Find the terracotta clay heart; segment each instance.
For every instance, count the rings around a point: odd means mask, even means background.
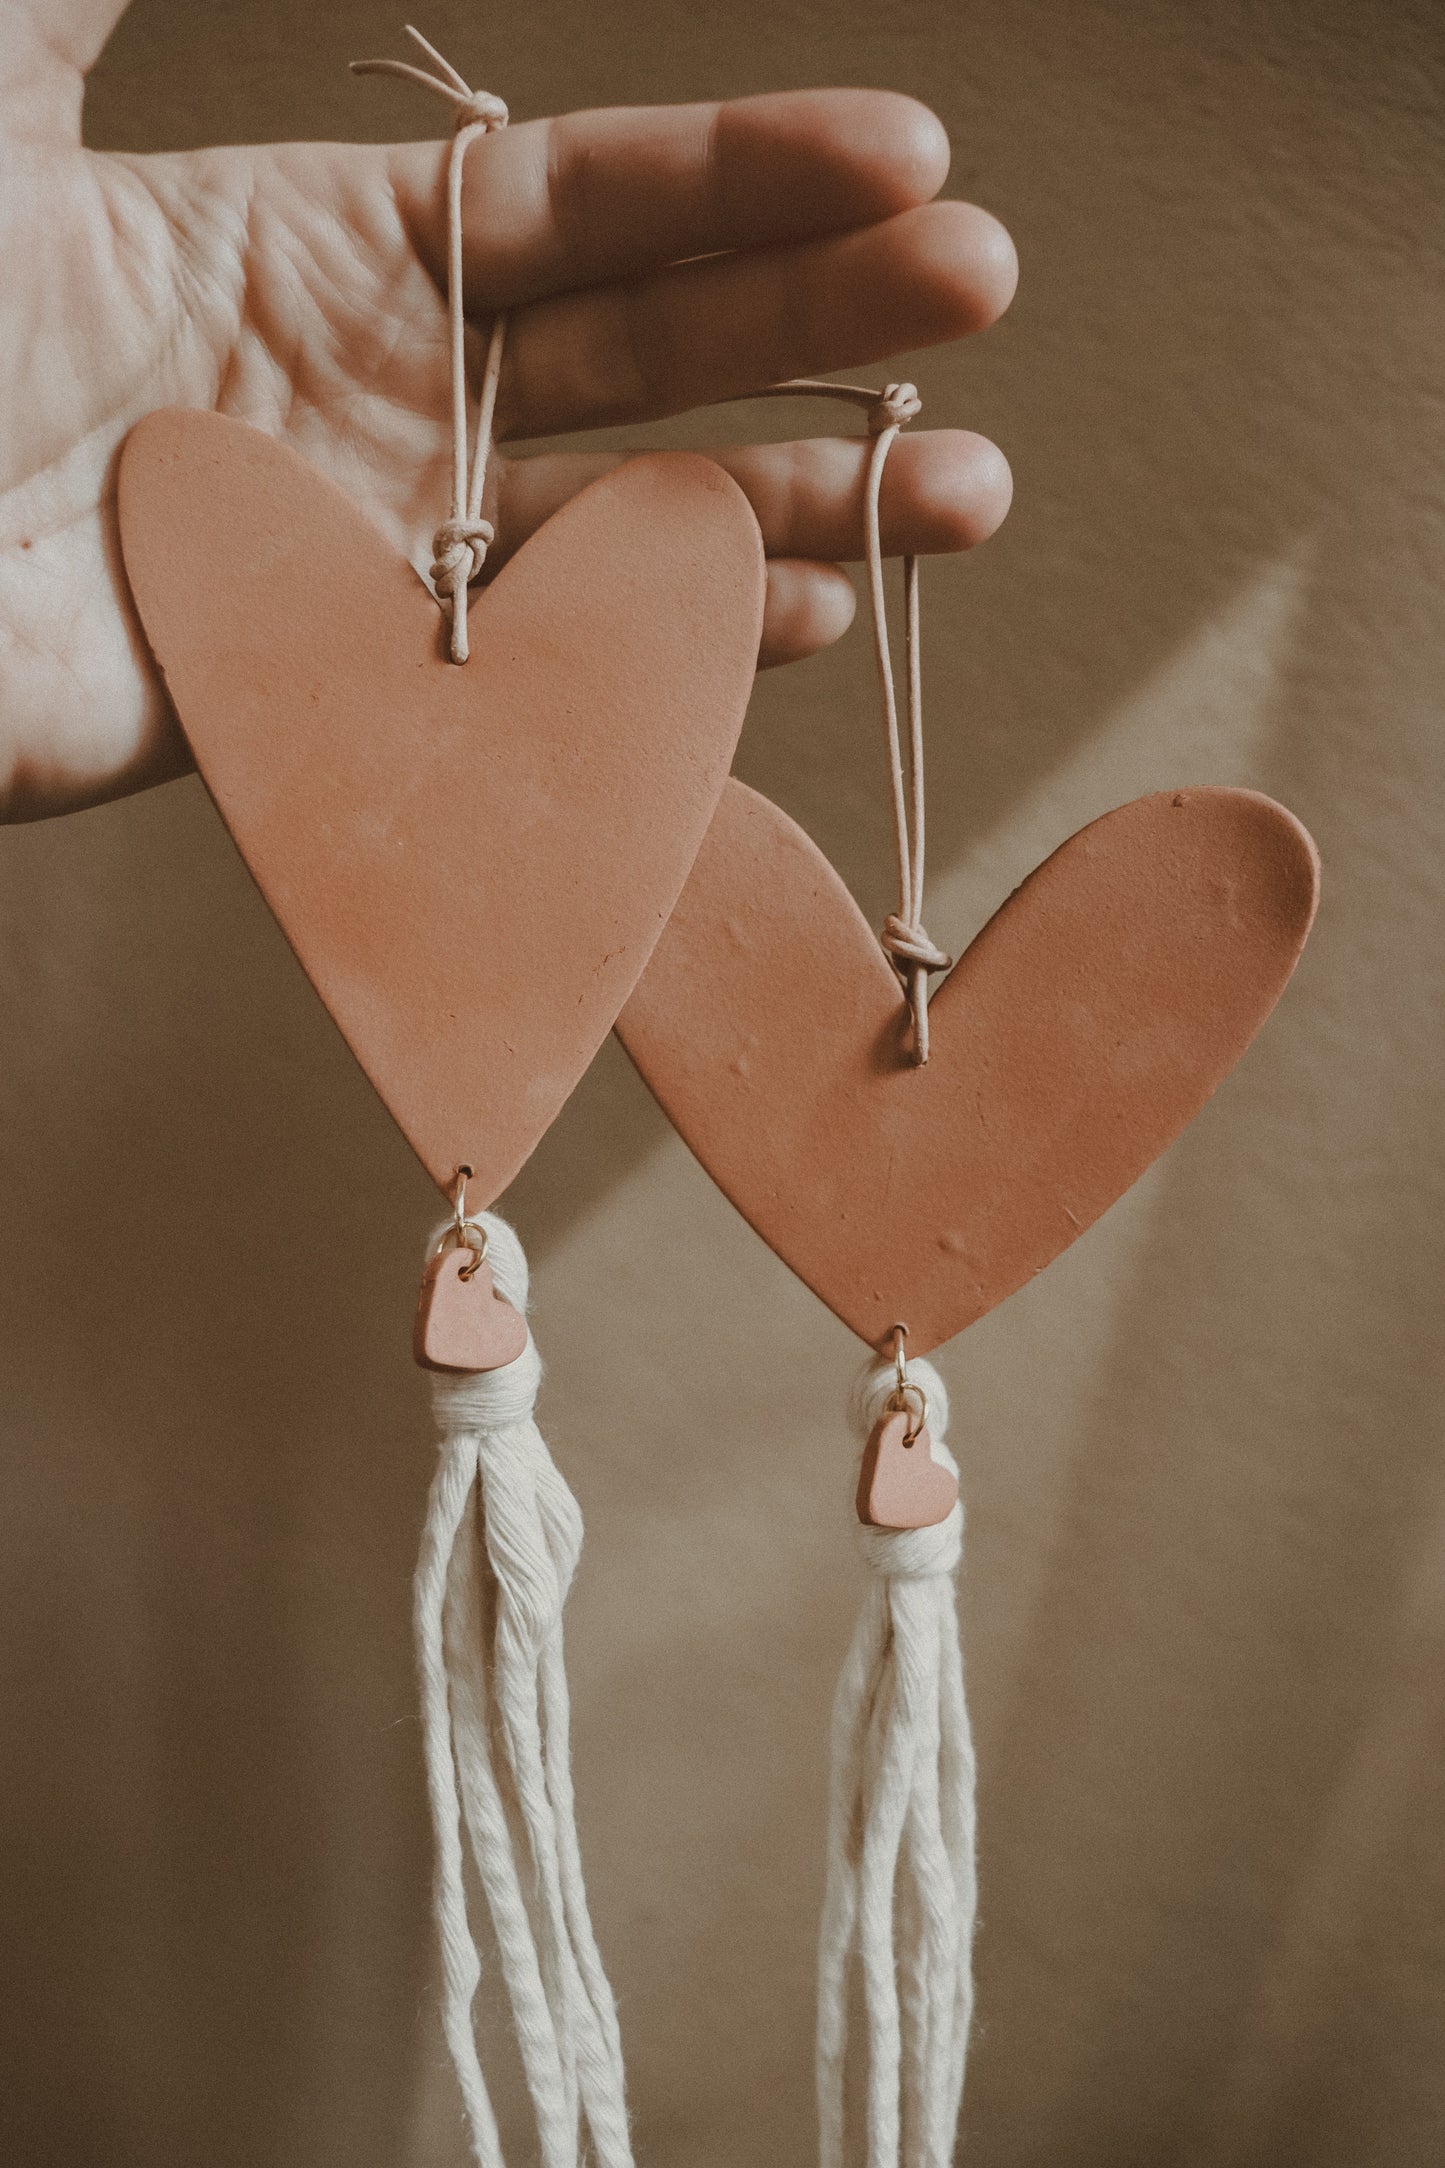
[[[752,685],[765,574],[758,529],[740,489],[711,461],[677,453],[638,458],[589,487],[545,524],[472,604],[470,663],[446,661],[444,619],[408,564],[342,494],[290,450],[238,421],[174,410],[149,416],[130,433],[120,468],[120,524],[126,567],[143,623],[205,781],[260,888],[357,1057],[439,1187],[469,1163],[473,1206],[488,1203],[516,1173],[575,1085],[644,966],[685,878],[721,791]]]
[[[666,934],[616,1025],[623,1044],[686,1142],[760,1236],[849,1327],[881,1351],[903,1321],[911,1354],[924,1354],[1004,1300],[1078,1237],[1179,1134],[1249,1045],[1287,983],[1314,918],[1319,860],[1307,832],[1284,808],[1253,792],[1208,788],[1147,796],[1105,815],[1064,843],[1001,907],[933,997],[929,1065],[913,1066],[899,984],[844,883],[801,829],[765,798],[730,782]]]
[[[951,1470],[933,1458],[931,1437],[926,1426],[913,1433],[914,1415],[907,1409],[886,1412],[873,1427],[861,1458],[855,1501],[856,1517],[866,1525],[899,1530],[936,1526],[947,1519],[959,1497],[958,1480]]]
[[[526,1348],[528,1333],[524,1317],[497,1293],[490,1268],[470,1247],[447,1247],[429,1262],[423,1276],[413,1330],[413,1354],[417,1364],[432,1370],[480,1372],[503,1367],[516,1360]]]

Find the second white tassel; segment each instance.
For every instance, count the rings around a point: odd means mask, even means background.
[[[849,2070],[858,2053],[848,2034],[850,1979],[856,1961],[866,2021],[866,2168],[949,2168],[954,2149],[973,1996],[971,1958],[976,1908],[975,1766],[965,1702],[954,1580],[962,1549],[963,1519],[955,1462],[942,1441],[948,1418],[947,1393],[937,1372],[922,1360],[906,1364],[907,1400],[900,1397],[901,1358],[871,1362],[855,1390],[853,1416],[868,1442],[859,1509],[870,1484],[892,1517],[943,1510],[932,1525],[860,1526],[858,1540],[872,1579],[834,1699],[827,1871],[819,1957],[817,2077],[821,2168],[843,2168]]]

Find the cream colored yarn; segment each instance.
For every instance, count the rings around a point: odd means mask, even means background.
[[[578,1842],[569,1753],[569,1702],[563,1655],[562,1611],[582,1546],[581,1514],[532,1417],[542,1367],[530,1334],[524,1353],[503,1369],[474,1375],[434,1374],[432,1400],[442,1438],[415,1583],[415,1616],[428,1784],[436,1846],[434,1902],[443,1966],[443,2026],[458,2075],[478,2168],[504,2168],[497,2126],[476,2046],[471,2007],[482,1969],[467,1909],[464,1867],[470,1853],[491,1917],[537,2127],[543,2168],[576,2168],[585,2157],[605,2168],[632,2168],[621,2047],[615,2007],[590,1923]],[[514,1230],[493,1214],[482,1214],[495,1284],[512,1306],[525,1312],[529,1285],[525,1258]]]
[[[859,1967],[866,2022],[866,2168],[948,2168],[953,2155],[973,1997],[971,1954],[976,1909],[975,1762],[965,1703],[954,1581],[962,1550],[962,1501],[939,1526],[901,1531],[859,1528],[860,1548],[873,1577],[837,1689],[832,1724],[827,1879],[819,1946],[817,2076],[821,2168],[843,2168],[846,2079],[859,2045],[848,2036],[850,1968]],[[853,1417],[865,1437],[897,1386],[892,1358],[870,1362],[855,1390]],[[942,1438],[949,1418],[946,1388],[931,1364],[911,1360],[907,1379],[926,1394],[934,1457],[957,1471]]]

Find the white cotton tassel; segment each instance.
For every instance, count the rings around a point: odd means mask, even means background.
[[[851,1964],[856,1953],[866,2019],[866,2168],[947,2168],[953,2157],[972,2004],[971,1950],[976,1910],[975,1763],[965,1704],[954,1578],[962,1550],[962,1501],[937,1526],[900,1530],[860,1526],[860,1547],[873,1577],[836,1692],[832,1723],[827,1875],[819,1954],[817,2075],[821,2168],[842,2168],[849,2057],[848,2012]],[[892,1358],[870,1363],[855,1389],[852,1415],[865,1438],[897,1389]],[[913,1360],[906,1376],[924,1392],[934,1459],[958,1472],[941,1439],[948,1420],[948,1394],[932,1365]]]
[[[433,1404],[442,1438],[415,1582],[415,1619],[422,1692],[426,1765],[436,1849],[434,1897],[443,1968],[442,2021],[459,2080],[478,2168],[503,2168],[498,2130],[476,2047],[471,2007],[482,1969],[467,1912],[463,1859],[468,1849],[488,1905],[537,2126],[543,2168],[576,2168],[585,2156],[605,2168],[632,2168],[616,2010],[590,1923],[576,1831],[569,1748],[569,1701],[563,1658],[562,1611],[583,1541],[580,1511],[531,1417],[542,1368],[530,1333],[524,1353],[501,1369],[477,1374],[433,1373]],[[489,1264],[498,1292],[521,1313],[527,1302],[528,1270],[520,1242],[506,1222],[484,1213]]]

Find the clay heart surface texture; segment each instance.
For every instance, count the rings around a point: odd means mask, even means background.
[[[690,453],[642,456],[588,487],[543,526],[473,601],[469,663],[445,659],[445,619],[410,567],[345,496],[293,452],[245,424],[211,414],[167,410],[144,419],[127,439],[120,471],[120,525],[126,568],[144,627],[204,779],[240,851],[317,990],[427,1170],[443,1189],[469,1164],[473,1206],[491,1201],[519,1169],[576,1084],[636,981],[680,892],[725,780],[755,672],[765,578],[760,534],[742,492],[716,465]]]
[[[618,1035],[673,1123],[726,1195],[789,1267],[860,1337],[882,1351],[901,1320],[913,1355],[939,1345],[1015,1292],[1096,1220],[1179,1134],[1250,1044],[1287,983],[1313,921],[1319,860],[1309,835],[1287,810],[1251,791],[1205,788],[1147,796],[1105,815],[1068,840],[1017,889],[969,947],[931,1002],[931,1061],[913,1065],[899,984],[868,924],[829,862],[797,825],[764,797],[730,782],[666,934],[618,1022]]]

